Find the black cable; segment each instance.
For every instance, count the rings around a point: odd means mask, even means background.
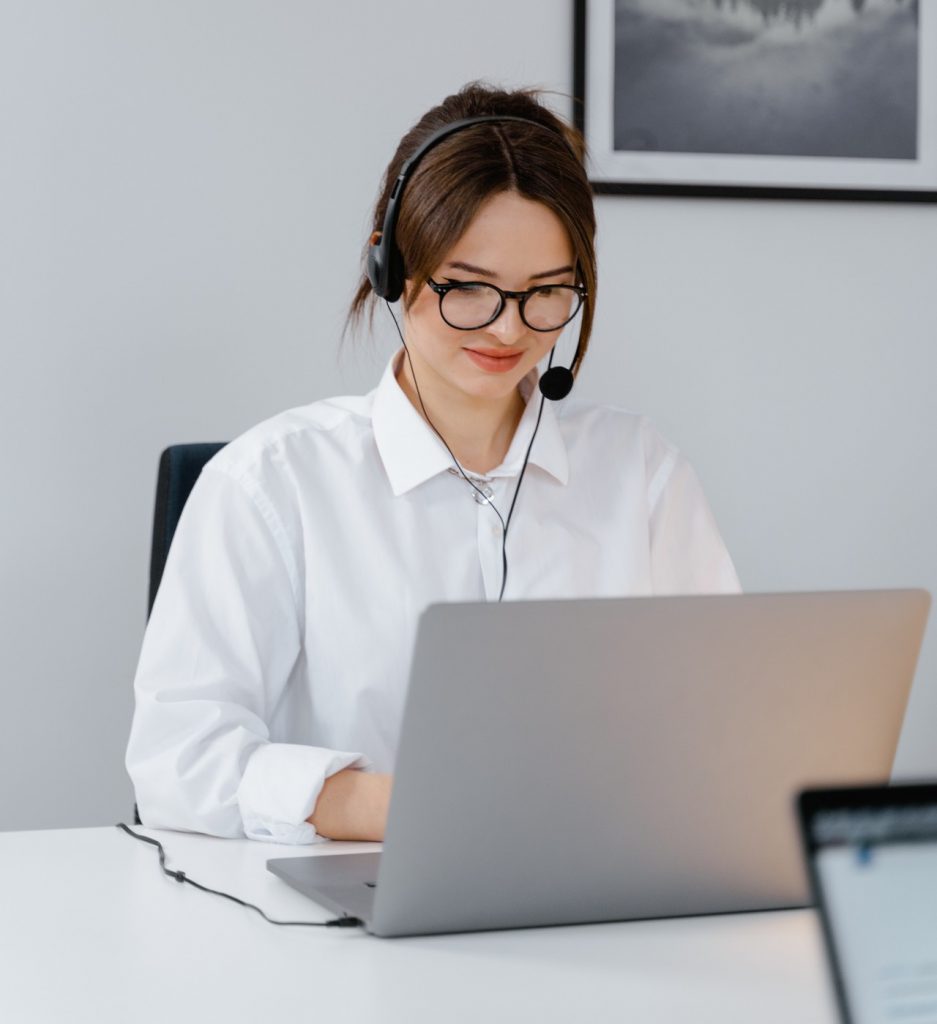
[[[116,827],[122,830],[132,837],[156,847],[158,851],[160,867],[164,874],[178,882],[187,883],[204,892],[220,896],[240,905],[256,911],[271,924],[282,926],[308,926],[348,928],[363,926],[363,921],[356,917],[346,916],[318,922],[296,921],[280,921],[272,919],[260,908],[229,894],[206,887],[188,877],[184,872],[171,870],[166,867],[165,852],[161,843],[156,840],[141,835],[131,830],[125,823],[117,823]]]
[[[525,456],[506,521],[489,496],[474,483],[465,472],[449,446],[428,415],[420,391],[409,350],[396,317],[389,301],[385,300],[385,304],[396,328],[405,352],[423,415],[426,421],[446,449],[461,476],[496,514],[502,526],[502,580],[497,602],[502,601],[507,579],[508,567],[506,552],[506,543],[508,531],[533,444],[538,432],[544,406],[545,396],[541,395],[540,404],[534,429]],[[552,366],[553,350],[551,350],[548,364]]]
[[[508,515],[507,521],[504,527],[502,551],[503,568],[502,583],[498,600],[501,601],[505,588],[508,568],[506,554],[506,546],[507,532],[510,525],[521,484],[525,474],[531,450],[539,428],[544,406],[545,396],[541,395],[540,405],[533,433],[526,452]],[[550,359],[551,364],[553,352],[551,350]]]

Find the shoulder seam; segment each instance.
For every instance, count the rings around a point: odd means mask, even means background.
[[[283,432],[267,438],[258,438],[250,454],[257,457],[274,449],[277,445],[298,434],[306,432],[318,434],[329,434],[350,420],[367,420],[366,416],[349,409],[341,409],[341,416],[333,423],[327,425],[313,422],[304,422],[293,426]],[[229,459],[234,467],[247,460],[243,456],[230,454],[230,445],[236,445],[238,441],[263,425],[263,422],[234,438],[219,454],[219,466]],[[278,415],[284,416],[297,410],[292,409]],[[306,407],[296,407],[301,409]]]
[[[672,475],[678,458],[678,452],[674,447],[669,447],[666,456],[652,478],[648,486],[648,505],[649,513],[653,514],[664,488]]]
[[[300,608],[302,604],[302,592],[299,572],[288,539],[285,528],[273,505],[256,482],[246,470],[238,476],[222,465],[207,465],[204,470],[216,472],[224,476],[241,489],[255,507],[267,526],[278,550],[289,578],[296,608]],[[302,630],[302,624],[297,616],[298,625]]]

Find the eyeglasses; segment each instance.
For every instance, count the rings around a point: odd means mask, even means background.
[[[588,293],[584,287],[577,285],[542,285],[523,291],[507,291],[485,282],[453,282],[441,284],[430,278],[427,283],[439,297],[440,315],[449,326],[459,330],[476,330],[491,324],[501,315],[508,299],[518,300],[521,320],[531,330],[542,332],[555,331],[566,325],[576,315]]]

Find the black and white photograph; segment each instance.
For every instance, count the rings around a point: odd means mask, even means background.
[[[598,164],[597,184],[641,182],[647,187],[684,185],[869,190],[916,193],[937,189],[933,116],[928,107],[928,86],[933,79],[933,42],[925,35],[920,0],[620,0],[598,3],[582,3],[587,25],[579,55],[586,94],[586,128]]]

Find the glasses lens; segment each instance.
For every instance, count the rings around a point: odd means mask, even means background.
[[[524,318],[529,327],[535,330],[546,331],[558,329],[570,320],[578,310],[582,298],[572,286],[544,286],[530,291],[523,308]]]
[[[442,298],[440,307],[443,318],[453,327],[465,329],[473,329],[484,325],[491,321],[498,311],[501,301],[501,297],[497,290],[484,283],[463,285],[451,289]]]

